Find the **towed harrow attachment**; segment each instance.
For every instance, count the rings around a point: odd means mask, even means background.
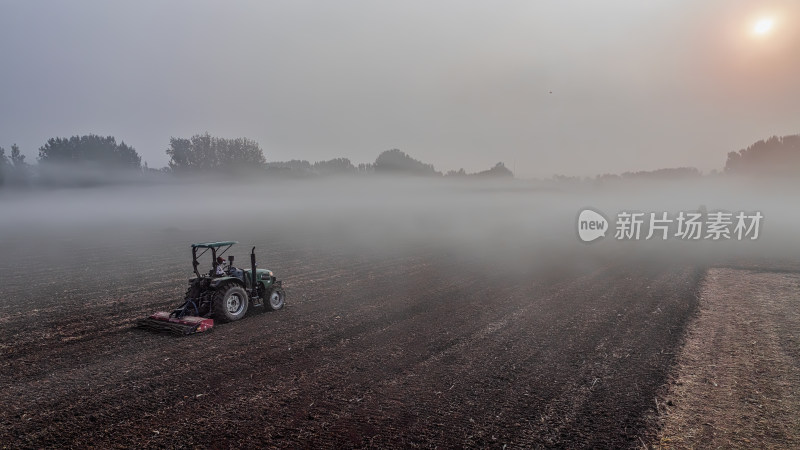
[[[212,319],[193,316],[186,316],[179,318],[173,317],[167,312],[157,312],[146,318],[138,320],[136,325],[137,327],[161,332],[166,332],[181,335],[187,335],[207,331],[213,328],[214,320]]]

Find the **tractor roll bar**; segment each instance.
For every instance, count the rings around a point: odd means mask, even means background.
[[[212,267],[215,273],[218,265],[217,260],[217,248],[220,247],[225,246],[224,250],[221,251],[219,255],[220,257],[232,247],[237,242],[221,242],[223,243],[203,244],[192,244],[192,258],[193,270],[198,278],[202,277],[197,268],[199,265],[198,258],[205,254],[210,249],[212,253]],[[197,255],[197,248],[204,248],[203,252]]]
[[[197,268],[198,268],[199,263],[197,260],[196,248],[192,246],[192,258],[193,270],[197,277],[197,278],[201,278],[201,276]]]

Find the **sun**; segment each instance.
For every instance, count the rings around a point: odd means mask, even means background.
[[[774,22],[773,18],[762,18],[756,22],[753,28],[753,33],[759,35],[766,35],[772,30]]]

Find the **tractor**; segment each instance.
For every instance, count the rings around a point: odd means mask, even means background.
[[[250,253],[250,268],[245,269],[234,267],[234,256],[228,255],[227,265],[222,257],[237,241],[224,241],[192,244],[192,263],[195,276],[189,280],[189,285],[183,303],[171,312],[158,312],[137,322],[137,327],[173,332],[179,334],[190,334],[206,331],[212,328],[215,322],[233,322],[244,317],[250,307],[274,311],[283,308],[285,301],[285,295],[281,281],[276,278],[271,270],[256,268],[255,246]],[[206,273],[200,273],[198,259],[210,251],[212,260],[211,269]]]

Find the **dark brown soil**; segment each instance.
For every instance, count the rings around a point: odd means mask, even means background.
[[[240,322],[219,326],[210,333],[181,338],[132,330],[135,319],[174,306],[185,288],[186,258],[156,268],[140,260],[125,260],[126,272],[112,277],[60,269],[38,278],[26,268],[10,272],[0,290],[3,302],[0,312],[0,444],[10,447],[291,447],[607,447],[637,447],[656,438],[656,395],[665,383],[687,324],[697,307],[696,289],[702,272],[699,268],[620,262],[583,270],[512,272],[490,265],[460,264],[432,250],[396,256],[355,256],[349,253],[275,250],[270,267],[284,279],[288,305],[280,312],[250,315]]]

